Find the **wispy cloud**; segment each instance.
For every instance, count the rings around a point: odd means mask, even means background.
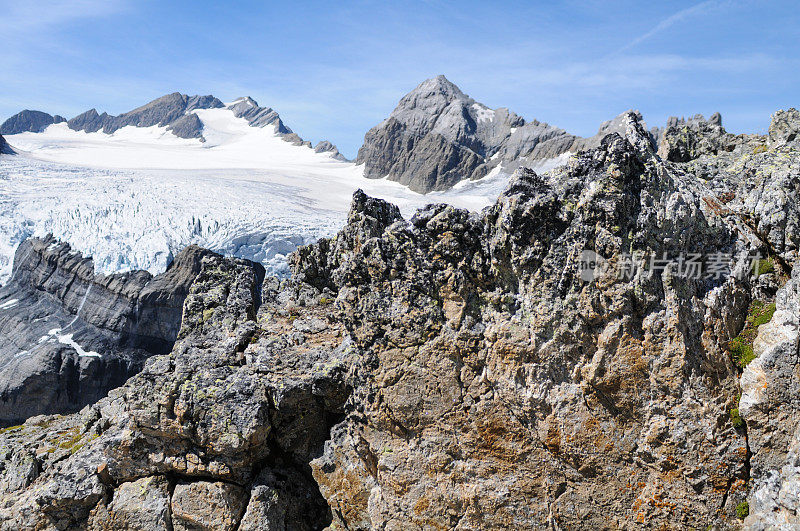
[[[650,30],[636,38],[617,50],[613,55],[619,54],[633,48],[654,36],[668,29],[678,23],[690,18],[701,14],[713,9],[720,8],[733,2],[722,0],[706,0],[695,5],[681,10],[666,18],[660,22]]]

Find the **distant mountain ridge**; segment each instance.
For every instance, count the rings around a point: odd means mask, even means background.
[[[257,102],[249,97],[239,98],[226,107],[224,103],[213,95],[188,95],[176,92],[161,97],[128,112],[115,116],[104,112],[100,113],[93,108],[69,120],[57,115],[53,116],[41,111],[25,110],[13,116],[0,125],[0,134],[12,135],[29,132],[36,133],[42,132],[50,125],[66,122],[70,129],[89,133],[100,132],[107,134],[112,134],[126,126],[143,127],[159,126],[165,128],[179,138],[205,140],[203,136],[203,123],[194,111],[198,110],[226,108],[231,110],[236,117],[243,118],[253,127],[261,128],[272,125],[276,133],[292,144],[312,148],[311,143],[304,140],[283,123],[278,113],[272,109],[259,106]],[[320,141],[314,149],[318,152],[329,152],[331,156],[339,160],[347,160],[339,152],[333,144],[327,141]]]
[[[44,112],[33,110],[24,110],[5,121],[0,127],[0,134],[10,135],[17,134],[24,132],[42,132],[45,128],[54,123],[61,123],[67,120],[58,115],[52,116]]]
[[[641,113],[629,110],[602,124],[594,136],[580,137],[555,126],[535,120],[528,121],[506,108],[492,109],[470,97],[442,74],[423,82],[403,97],[389,116],[366,133],[355,162],[363,167],[363,175],[368,178],[396,181],[419,193],[448,190],[461,181],[481,179],[499,167],[508,175],[521,166],[534,166],[543,160],[558,164],[568,154],[598,147],[605,136],[614,133],[625,134],[633,120],[645,126]],[[226,108],[253,127],[262,128],[272,126],[276,134],[289,143],[309,148],[342,161],[347,160],[330,141],[322,140],[314,147],[290,129],[273,108],[260,106],[252,97],[241,97],[226,105],[213,95],[191,96],[176,92],[161,97],[131,111],[114,116],[91,109],[65,122],[74,131],[113,133],[124,127],[164,127],[177,137],[205,142],[202,120],[195,111]],[[702,130],[705,144],[696,146],[685,145],[672,138],[673,146],[659,151],[668,160],[685,161],[696,150],[712,153],[728,149],[736,142],[735,137],[724,130],[719,112],[707,120],[701,114],[688,119],[670,118],[665,128],[651,128],[647,136],[656,151],[668,133],[688,128]],[[64,122],[64,118],[26,109],[0,125],[0,133],[8,135],[43,131],[52,124]],[[707,144],[709,137],[714,139],[714,145]]]

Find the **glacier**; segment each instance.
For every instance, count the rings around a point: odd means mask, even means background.
[[[23,133],[5,137],[18,154],[0,157],[0,285],[10,277],[15,249],[26,237],[51,234],[71,244],[73,249],[93,258],[96,272],[110,273],[142,268],[155,275],[165,270],[174,255],[187,245],[194,243],[223,254],[262,262],[270,274],[284,276],[287,272],[286,256],[298,246],[335,234],[345,221],[352,194],[357,188],[397,204],[406,218],[425,203],[442,202],[476,211],[494,202],[510,177],[499,168],[479,181],[465,181],[448,191],[421,195],[393,181],[364,178],[362,167],[284,140],[273,127],[255,128],[228,109],[204,109],[194,111],[203,123],[203,140],[178,138],[164,127],[125,127],[112,134],[72,131],[64,123],[50,125],[42,133]],[[567,160],[563,157],[538,163],[536,169],[543,172]]]

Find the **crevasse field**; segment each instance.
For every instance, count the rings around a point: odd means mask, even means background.
[[[449,191],[420,195],[392,181],[364,179],[361,167],[284,141],[271,127],[256,129],[227,109],[194,110],[203,123],[205,142],[178,138],[162,127],[126,127],[111,135],[71,131],[65,123],[49,126],[43,133],[25,133],[5,137],[19,155],[0,157],[0,285],[10,277],[15,248],[26,238],[51,233],[72,245],[74,249],[94,258],[96,272],[108,273],[142,268],[156,274],[163,271],[177,252],[193,242],[221,253],[261,261],[272,275],[286,273],[286,255],[299,246],[336,233],[344,224],[352,194],[357,188],[397,204],[406,217],[427,203],[444,202],[476,211],[495,201],[509,177],[497,170],[480,181],[464,182]],[[541,163],[537,170],[542,172],[566,160],[562,158]]]

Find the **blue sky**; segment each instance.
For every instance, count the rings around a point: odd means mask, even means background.
[[[663,125],[669,115],[722,112],[724,126],[732,132],[764,132],[774,109],[800,105],[800,17],[796,3],[719,0],[658,3],[598,1],[534,2],[456,2],[433,0],[418,2],[242,2],[119,0],[78,0],[69,2],[0,0],[0,118],[4,119],[26,107],[71,117],[91,107],[116,115],[169,92],[213,94],[226,101],[245,94],[278,111],[289,126],[313,143],[327,137],[349,156],[354,156],[367,130],[389,114],[400,97],[424,79],[442,73],[472,97],[492,107],[506,106],[529,120],[535,118],[583,135],[594,135],[600,123],[631,107],[641,110],[649,125]]]

